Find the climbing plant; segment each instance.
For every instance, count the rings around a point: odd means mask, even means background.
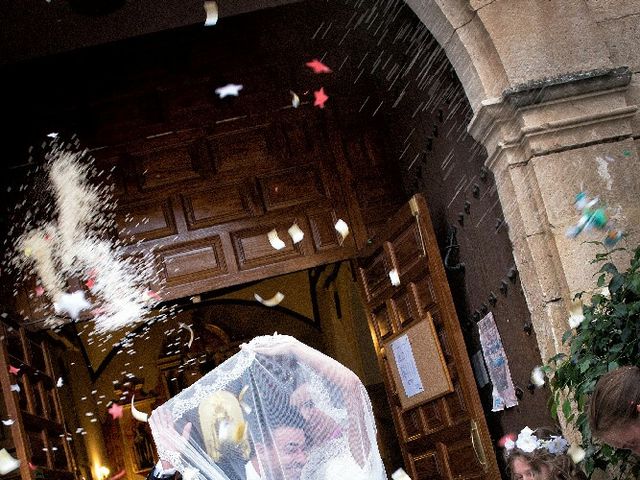
[[[598,254],[591,263],[603,263],[597,275],[598,293],[594,294],[582,308],[584,319],[576,328],[565,332],[563,342],[568,348],[568,353],[553,356],[543,368],[550,379],[549,383],[551,390],[550,406],[552,415],[557,418],[559,410],[569,423],[574,425],[582,435],[582,445],[586,452],[584,466],[589,477],[597,468],[611,471],[611,465],[616,472],[614,479],[640,478],[640,462],[629,451],[617,450],[607,445],[592,441],[588,418],[588,402],[597,381],[602,375],[623,365],[640,365],[640,245],[635,250],[628,269],[620,273],[611,260],[611,254],[618,249]],[[585,293],[577,294],[575,300],[580,302]]]

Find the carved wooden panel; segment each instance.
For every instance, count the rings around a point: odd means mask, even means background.
[[[167,145],[161,148],[131,155],[135,163],[140,187],[143,191],[201,178],[205,167],[201,158],[198,146],[190,144]]]
[[[277,226],[278,236],[285,243],[285,247],[281,250],[277,250],[272,247],[268,239],[269,227],[263,227],[251,228],[232,233],[232,239],[235,253],[239,269],[244,270],[285,260],[303,256],[304,254],[300,243],[294,245],[291,238],[288,234],[287,230],[294,223],[300,223],[295,219],[291,219],[290,221]]]
[[[163,275],[168,284],[182,283],[222,275],[228,272],[219,236],[178,246],[161,249],[157,254],[162,270]]]
[[[390,263],[387,259],[382,248],[377,253],[365,261],[364,267],[362,270],[362,276],[363,284],[368,301],[372,303],[389,288],[390,283],[388,273],[391,270]]]
[[[119,207],[119,214],[116,215],[116,221],[119,233],[123,240],[134,242],[140,240],[151,240],[169,236],[177,233],[176,225],[172,209],[172,204],[169,198],[151,200],[125,205]]]
[[[374,324],[377,332],[380,338],[383,339],[390,335],[393,331],[392,322],[391,317],[386,305],[383,304],[378,308],[372,312],[374,320]]]
[[[485,477],[482,473],[483,467],[478,460],[476,454],[467,437],[454,442],[447,443],[446,445],[442,444],[446,453],[446,460],[447,466],[451,473],[452,478],[479,479]]]
[[[279,171],[259,178],[262,196],[265,207],[269,211],[306,203],[327,198],[327,191],[323,183],[319,169],[316,165],[312,164],[300,167],[296,167]]]
[[[308,214],[307,216],[310,226],[315,248],[318,252],[339,247],[341,243],[341,239],[334,226],[338,219],[335,211],[331,210],[332,211],[321,211]]]
[[[216,174],[244,174],[256,172],[256,168],[263,171],[273,167],[275,161],[277,166],[277,158],[274,157],[270,139],[271,129],[270,124],[260,124],[258,125],[244,125],[215,135],[207,138],[208,151],[214,163]]]
[[[418,313],[412,296],[405,291],[395,296],[392,300],[395,316],[404,328],[418,318]]]
[[[234,185],[218,186],[211,183],[206,189],[180,194],[188,229],[193,230],[254,216],[259,212],[251,198],[250,194],[243,185]]]
[[[414,480],[439,480],[445,478],[442,474],[439,465],[436,451],[432,450],[415,456],[411,455],[411,463],[415,472],[418,473]]]

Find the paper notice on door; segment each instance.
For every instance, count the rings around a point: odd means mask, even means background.
[[[490,311],[483,319],[478,322],[479,334],[484,358],[493,387],[492,393],[493,399],[493,406],[492,411],[500,411],[518,405],[518,401],[516,395],[506,355],[495,321]]]
[[[399,374],[404,389],[405,395],[409,398],[423,392],[424,388],[417,367],[409,339],[407,335],[403,335],[391,342],[391,348]]]

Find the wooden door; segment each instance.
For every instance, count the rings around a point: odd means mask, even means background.
[[[57,377],[51,358],[47,341],[39,335],[0,320],[0,382],[8,416],[15,422],[10,426],[15,452],[10,452],[20,460],[19,474],[22,480],[32,480],[42,478],[54,480],[74,480],[76,476],[76,467],[62,408],[57,390]],[[12,385],[20,387],[18,391],[12,390]],[[11,367],[19,369],[16,374]]]
[[[500,476],[461,330],[458,322],[425,200],[421,195],[416,195],[395,214],[380,236],[381,241],[367,249],[359,260],[359,278],[367,308],[369,323],[403,455],[407,470],[413,480],[440,479],[499,479]],[[453,392],[404,411],[400,405],[397,391],[403,387],[394,383],[389,364],[390,352],[384,352],[383,343],[429,316],[432,318],[443,355],[454,388]],[[397,287],[391,284],[389,274],[394,268],[399,273],[400,283]],[[428,372],[418,371],[423,379],[428,379]]]

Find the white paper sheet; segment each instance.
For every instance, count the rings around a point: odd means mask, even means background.
[[[391,347],[403,386],[405,394],[409,398],[423,392],[424,388],[419,374],[409,339],[407,335],[403,335],[391,342]]]

